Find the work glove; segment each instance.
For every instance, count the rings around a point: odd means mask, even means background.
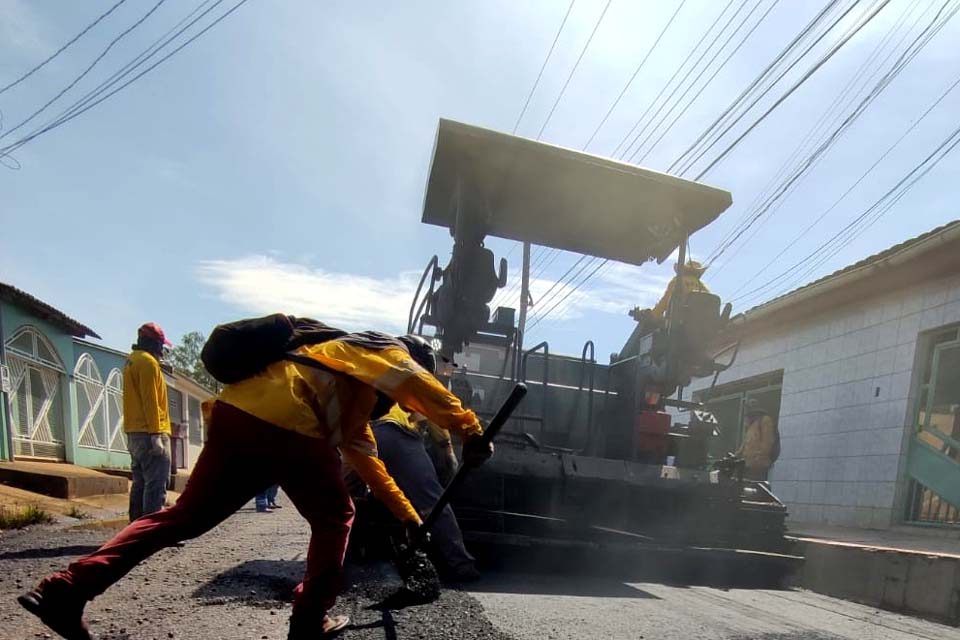
[[[494,451],[493,443],[484,443],[483,439],[481,435],[466,436],[463,442],[463,463],[472,467],[480,466],[492,456]]]
[[[412,549],[418,546],[418,543],[428,544],[431,536],[428,532],[424,534],[422,539],[420,538],[421,534],[422,522],[412,521],[408,521],[404,524],[405,534],[405,540],[408,547]]]
[[[154,454],[159,456],[165,454],[165,449],[163,439],[161,434],[152,434],[150,439],[151,441],[151,450]]]

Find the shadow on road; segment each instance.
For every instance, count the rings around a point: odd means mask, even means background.
[[[294,588],[299,584],[303,574],[305,563],[301,561],[277,560],[250,560],[225,571],[199,587],[191,595],[206,605],[214,605],[238,602],[255,606],[273,607],[278,603],[285,603],[291,601]]]
[[[0,553],[0,560],[27,559],[56,558],[67,556],[82,556],[91,553],[100,547],[97,545],[72,545],[47,548],[34,548]]]

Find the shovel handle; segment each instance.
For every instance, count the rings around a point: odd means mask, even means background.
[[[491,443],[527,393],[526,384],[520,383],[515,386],[494,417],[483,432],[481,440],[485,446]],[[441,513],[451,500],[473,466],[462,464],[420,527],[418,544],[423,542],[423,538],[439,518]]]

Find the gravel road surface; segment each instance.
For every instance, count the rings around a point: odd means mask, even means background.
[[[346,640],[414,638],[490,638],[494,640],[686,638],[736,640],[934,639],[960,640],[959,630],[800,591],[729,590],[628,583],[594,577],[566,577],[554,574],[492,574],[466,591],[446,590],[438,603],[389,611],[377,606],[400,586],[392,567],[382,564],[350,569],[347,588],[336,609],[351,616],[354,626],[342,636]],[[291,591],[302,573],[308,535],[307,524],[289,507],[271,514],[260,514],[246,508],[215,530],[179,549],[164,549],[87,607],[87,617],[96,636],[105,640],[142,639],[226,640],[231,639],[285,639]],[[34,584],[40,577],[104,542],[113,531],[78,529],[62,525],[0,533],[0,639],[21,640],[49,637],[48,630],[15,603],[15,596]]]

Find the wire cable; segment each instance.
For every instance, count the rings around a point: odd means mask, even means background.
[[[733,5],[734,0],[730,0],[724,7],[714,20],[688,53],[686,57],[668,81],[663,86],[658,94],[650,103],[640,117],[612,151],[610,155],[612,157],[618,154],[625,143],[629,140],[636,130],[646,118],[653,106],[658,103],[663,94],[673,82],[690,60],[699,48],[700,44],[706,39],[720,21],[725,13]],[[621,159],[626,155],[627,149],[619,156]]]
[[[661,119],[653,127],[631,156],[629,162],[633,163],[649,140],[666,121],[672,112],[678,109],[683,101],[710,68],[714,61],[741,30],[746,26],[753,15],[762,4],[763,0],[758,0],[748,14],[728,36],[714,55],[700,71],[679,97],[672,108],[667,110]],[[738,46],[716,69],[703,87],[709,86],[726,64],[739,49]],[[714,39],[705,51],[701,59],[706,55],[723,34],[726,29],[739,14],[739,9]],[[644,160],[669,131],[672,125],[664,130],[639,160]],[[673,120],[674,124],[694,102],[692,98]],[[771,5],[766,14],[768,14],[775,5]],[[695,67],[688,72],[687,77],[693,72]],[[743,3],[741,10],[747,6]]]
[[[543,74],[554,51],[560,36],[568,19],[576,0],[571,0],[557,32],[550,47],[528,96],[512,130],[515,135],[528,108],[534,94],[542,78]]]
[[[960,143],[960,126],[948,135],[938,147],[914,167],[876,201],[842,229],[812,252],[772,279],[736,298],[732,301],[740,300],[766,289],[790,274],[805,266],[809,266],[811,261],[833,244],[840,249],[845,248],[857,236],[849,234],[872,213],[879,211],[883,214],[887,211],[880,208],[888,199],[896,195],[898,191],[902,191],[901,196],[928,173]],[[934,160],[938,153],[940,157]]]
[[[839,113],[826,129],[827,121],[837,110],[842,111],[852,105],[860,94],[875,78],[913,30],[930,7],[919,13],[914,21],[872,72],[869,67],[881,56],[883,50],[916,7],[920,5],[920,0],[916,0],[900,17],[861,66],[851,77],[848,83],[801,142],[774,178],[723,241],[713,251],[732,249],[738,243],[734,239],[740,226],[753,224],[752,218],[759,214],[763,217],[749,235],[742,235],[739,241],[740,246],[746,246],[782,207],[784,203],[796,190],[802,181],[826,157],[826,153],[839,139],[900,72],[897,61],[877,82],[850,114]],[[928,27],[908,45],[905,54],[924,35]],[[728,262],[711,271],[715,279]],[[843,104],[848,97],[853,98],[848,104]],[[809,154],[801,161],[803,153]]]
[[[737,137],[695,177],[696,182],[700,180],[730,153],[778,107],[822,67],[859,32],[876,17],[879,12],[889,4],[890,0],[881,0],[868,16],[847,34],[806,72],[744,131]]]
[[[249,1],[247,0],[239,0],[238,2],[208,25],[141,72],[111,91],[64,117],[57,120],[14,143],[0,149],[0,157],[30,142],[36,138],[70,121],[95,107],[132,84],[152,71],[198,39]],[[177,34],[182,33],[200,18],[197,18]],[[209,12],[212,8],[206,11],[200,17]]]
[[[741,93],[704,131],[668,168],[666,172],[684,175],[690,166],[683,167],[688,156],[696,152],[699,148],[734,112],[790,54],[806,38],[810,35],[838,4],[841,0],[830,0],[813,19],[811,19],[805,26],[754,79]]]
[[[573,67],[567,77],[548,115],[540,129],[537,135],[537,141],[541,138],[545,130],[552,118],[574,75],[589,47],[613,0],[607,0],[605,6],[591,32]]]
[[[931,21],[900,56],[893,66],[881,79],[871,91],[816,150],[804,162],[794,173],[794,174],[755,215],[752,219],[737,232],[729,243],[722,247],[710,261],[711,262],[718,258],[758,220],[768,211],[774,199],[778,198],[794,183],[807,172],[814,162],[821,157],[834,143],[889,85],[905,67],[957,12],[959,4],[938,26],[937,22],[951,0],[947,0]]]
[[[0,135],[0,140],[20,129],[39,115],[71,89],[87,75],[109,52],[118,42],[139,26],[153,14],[167,0],[158,0],[158,2],[152,7],[141,17],[112,40],[94,60],[77,76],[65,87],[58,92],[57,94],[29,116],[11,129]]]
[[[801,31],[778,55],[774,60],[761,74],[741,95],[738,100],[742,100],[750,95],[753,90],[761,81],[765,75],[771,73],[790,53],[796,47],[811,33],[839,2],[839,0],[831,0]],[[629,138],[644,119],[653,105],[657,103],[664,92],[697,51],[697,45],[688,53],[687,57],[668,82],[661,90],[660,94],[648,105],[647,109],[638,121],[634,125],[614,151],[614,154]],[[600,262],[574,289],[582,286],[598,273],[610,261],[605,259]],[[710,26],[701,38],[701,42],[711,33],[726,11],[726,7]],[[722,121],[723,117],[737,104],[736,100],[717,120]],[[591,258],[587,266],[595,264],[600,258]],[[829,32],[837,22],[833,23],[825,33]],[[543,318],[548,314],[549,310],[538,317]],[[810,49],[801,54],[802,58]],[[847,9],[844,14],[848,13],[850,9]],[[822,34],[817,40],[822,39]]]
[[[105,12],[99,16],[79,33],[68,41],[50,56],[34,67],[16,79],[0,89],[0,94],[4,93],[30,77],[57,57],[122,5],[127,1],[125,0],[119,0]]]
[[[586,150],[593,141],[601,129],[620,102],[666,33],[685,4],[687,0],[682,0],[665,25],[634,71],[618,96],[608,110],[586,143],[583,145],[582,150]]]

